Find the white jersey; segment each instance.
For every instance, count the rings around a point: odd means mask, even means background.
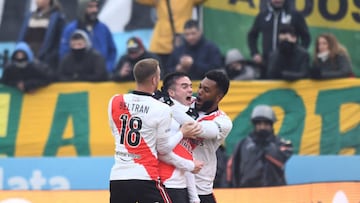
[[[203,167],[198,174],[195,174],[195,178],[197,191],[199,195],[207,195],[213,193],[213,183],[215,178],[217,167],[217,162],[216,151],[223,142],[231,130],[232,128],[232,120],[223,112],[218,110],[208,114],[210,115],[201,114],[197,120],[203,127],[204,130],[207,131],[204,136],[193,141],[193,155],[195,160],[200,160],[204,162],[204,166]]]
[[[159,168],[160,174],[161,179],[166,188],[187,188],[189,194],[190,202],[199,202],[200,200],[198,197],[197,192],[195,186],[195,180],[194,175],[190,171],[194,170],[195,165],[193,161],[192,148],[191,144],[191,140],[187,138],[183,138],[171,153],[161,156],[161,160],[159,164]],[[179,115],[189,117],[184,113],[190,108],[181,104],[175,100],[173,100],[174,103],[171,109],[178,108],[181,110],[179,112],[185,115]],[[176,134],[180,132],[180,123],[173,118],[171,126],[171,130],[172,134]],[[189,121],[193,121],[191,117]]]
[[[131,179],[144,180],[159,180],[158,163],[158,153],[163,154],[170,152],[175,145],[169,144],[170,132],[169,134],[172,117],[170,107],[152,98],[150,94],[135,91],[132,93],[121,95],[116,95],[110,99],[108,110],[108,114],[110,125],[115,141],[115,162],[111,170],[110,176],[110,180],[127,180]]]
[[[163,183],[167,188],[186,188],[186,179],[184,175],[185,171],[192,171],[195,166],[193,162],[192,152],[190,140],[187,138],[183,138],[175,147],[171,153],[164,155],[166,156],[161,156],[161,160],[159,164],[160,176]],[[181,124],[174,119],[172,119],[171,128],[171,134],[176,135],[177,133],[181,133],[180,128]],[[173,99],[174,106],[184,106]]]

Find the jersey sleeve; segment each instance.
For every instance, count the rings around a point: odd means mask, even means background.
[[[189,107],[182,105],[177,102],[174,102],[174,105],[171,106],[171,111],[172,109],[174,119],[180,124],[183,124],[190,121],[194,121],[194,119],[186,113],[189,109]]]
[[[112,135],[115,136],[119,134],[120,133],[116,130],[114,129],[118,129],[117,128],[113,119],[112,114],[112,105],[114,98],[118,96],[119,95],[115,95],[109,100],[108,107],[108,116],[110,129],[112,130]]]
[[[232,128],[232,122],[230,118],[227,116],[223,115],[217,117],[212,120],[204,120],[199,122],[202,127],[202,132],[198,137],[206,139],[223,139],[228,135]]]
[[[159,159],[160,159],[165,162],[174,166],[179,169],[186,171],[190,171],[194,170],[195,166],[194,162],[190,160],[183,158],[173,152],[169,152],[171,153],[159,155]]]

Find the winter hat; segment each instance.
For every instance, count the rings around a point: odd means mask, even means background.
[[[136,37],[132,37],[128,39],[127,44],[127,49],[128,53],[132,53],[137,52],[142,49],[144,49],[143,43],[142,42],[140,38]]]
[[[81,38],[85,40],[86,44],[86,48],[89,49],[91,48],[92,44],[87,33],[84,31],[80,29],[76,29],[73,33],[72,32],[71,39],[76,38]]]
[[[234,62],[238,62],[244,59],[243,55],[241,53],[238,49],[234,48],[232,49],[231,49],[227,52],[225,60],[225,64],[226,66],[229,65]]]

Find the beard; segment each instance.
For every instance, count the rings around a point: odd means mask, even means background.
[[[203,106],[198,106],[195,102],[195,109],[198,111],[206,112],[213,106],[214,102],[213,100],[207,100],[209,101],[204,101],[202,105]]]
[[[86,15],[86,21],[89,23],[93,23],[97,22],[98,13],[96,12],[92,13],[90,13]]]

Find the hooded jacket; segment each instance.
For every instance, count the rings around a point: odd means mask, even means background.
[[[96,21],[91,30],[87,30],[85,23],[85,18],[86,12],[85,14],[86,7],[88,3],[95,0],[82,0],[79,5],[78,12],[78,19],[71,22],[65,27],[63,33],[62,31],[59,53],[61,60],[70,50],[69,44],[71,36],[76,29],[82,29],[88,34],[89,38],[92,43],[92,47],[96,50],[105,58],[106,62],[107,72],[110,73],[113,71],[117,52],[114,40],[111,32],[107,26],[103,23],[98,20]]]
[[[232,155],[232,166],[231,175],[232,187],[256,187],[273,186],[286,185],[285,175],[283,166],[293,153],[291,142],[280,139],[279,137],[272,134],[266,139],[259,139],[254,132],[252,132],[238,143]]]
[[[91,42],[86,32],[82,30],[75,30],[73,34],[80,34],[86,42],[86,47],[83,54],[80,58],[72,51],[66,54],[62,60],[59,67],[58,77],[59,81],[93,81],[91,82],[99,81],[103,81],[107,80],[107,75],[105,61],[101,54],[99,53],[91,47]]]
[[[269,3],[266,10],[259,13],[256,17],[252,27],[248,34],[248,45],[252,56],[260,53],[257,44],[260,33],[262,36],[262,55],[265,62],[266,63],[268,59],[269,55],[272,51],[276,50],[278,43],[278,33],[280,25],[289,24],[294,27],[298,40],[301,41],[301,45],[306,49],[309,47],[311,38],[309,32],[308,27],[304,18],[301,13],[289,8],[287,1],[285,1],[282,9],[276,10]]]
[[[34,56],[30,48],[27,43],[23,42],[19,42],[16,46],[13,53],[11,57],[11,61],[5,68],[3,73],[2,82],[7,85],[17,88],[19,82],[23,82],[24,86],[24,92],[30,92],[47,85],[51,82],[52,76],[51,72],[48,66],[42,63],[35,61]],[[20,67],[14,62],[15,54],[20,51],[25,53],[27,59],[27,63],[24,67]]]

